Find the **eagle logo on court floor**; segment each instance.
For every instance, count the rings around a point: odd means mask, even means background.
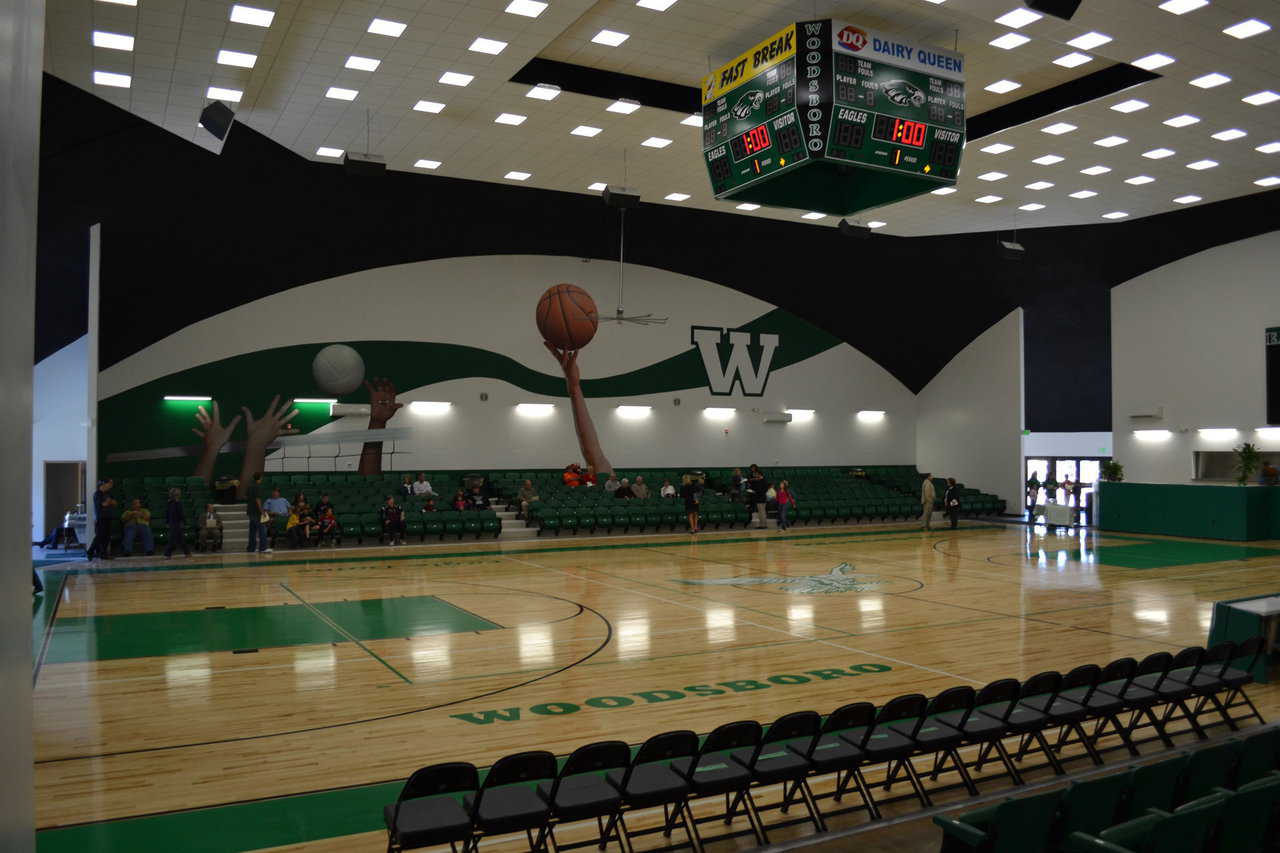
[[[810,595],[868,591],[886,583],[885,579],[872,575],[855,575],[853,566],[843,561],[828,573],[808,576],[766,575],[754,575],[706,580],[676,579],[681,583],[688,585],[736,586],[777,585],[785,592],[800,595]]]

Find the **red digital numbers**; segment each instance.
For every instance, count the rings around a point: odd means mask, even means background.
[[[742,138],[745,149],[748,154],[753,154],[770,147],[770,141],[766,124],[762,124],[744,134]]]
[[[900,119],[895,119],[892,134],[892,141],[916,147],[922,147],[926,137],[927,127],[924,123]]]

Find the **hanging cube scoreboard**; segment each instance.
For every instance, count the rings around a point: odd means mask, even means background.
[[[702,88],[704,158],[716,199],[804,209],[844,216],[954,184],[965,139],[963,56],[952,52],[907,42],[881,32],[829,20],[801,21],[782,30],[704,77]]]

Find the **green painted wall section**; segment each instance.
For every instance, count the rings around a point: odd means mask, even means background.
[[[1280,538],[1280,488],[1272,487],[1120,483],[1102,482],[1101,487],[1101,505],[1100,526],[1103,530],[1244,541]]]

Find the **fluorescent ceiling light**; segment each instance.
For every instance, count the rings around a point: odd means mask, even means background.
[[[1112,135],[1094,141],[1094,144],[1099,146],[1108,148],[1127,143],[1128,139],[1116,135]]]
[[[231,6],[229,21],[238,23],[261,27],[270,27],[273,21],[276,12],[238,4]]]
[[[1172,435],[1171,431],[1164,429],[1148,429],[1144,430],[1134,430],[1133,434],[1138,440],[1145,441],[1161,441],[1169,439]]]
[[[92,42],[95,47],[125,51],[132,51],[134,47],[134,37],[130,35],[119,34],[101,31],[92,31]]]
[[[748,203],[743,203],[736,206],[736,209],[746,211],[752,211],[756,210],[760,208],[760,204]]]
[[[931,191],[931,194],[938,195],[948,195],[957,192],[956,187],[944,187]]]
[[[1098,195],[1097,191],[1089,190],[1081,190],[1069,194],[1071,198],[1082,199],[1087,199]]]
[[[595,182],[586,187],[591,191],[595,191],[600,192],[604,190],[607,186],[607,182]]]
[[[505,174],[504,178],[509,180],[524,181],[531,177],[531,173],[520,171],[516,171],[512,170]]]
[[[985,196],[978,197],[974,199],[975,202],[985,204],[991,204],[1003,200],[1002,197],[994,195],[983,195]]]
[[[872,229],[876,229],[886,226],[887,222],[875,220],[871,220],[866,223],[866,227]]]
[[[385,19],[377,18],[373,18],[367,29],[367,32],[397,38],[401,36],[407,26],[406,24]]]
[[[426,159],[419,159],[414,163],[414,167],[423,169],[432,170],[438,169],[442,165],[441,161]]]
[[[1067,45],[1074,47],[1080,50],[1091,50],[1112,41],[1112,37],[1095,31],[1091,31],[1067,42]]]
[[[1042,15],[1024,8],[1019,8],[1010,11],[995,19],[995,22],[1012,29],[1018,29],[1029,24],[1041,19]]]
[[[1247,135],[1247,132],[1237,128],[1232,128],[1220,131],[1211,135],[1213,139],[1221,141],[1230,141],[1241,138]]]
[[[348,101],[353,101],[358,95],[358,90],[330,86],[326,92],[325,97],[327,98]]]
[[[238,52],[222,49],[217,53],[216,63],[236,67],[249,68],[253,68],[256,63],[257,56],[255,54]]]
[[[605,108],[608,111],[628,115],[633,113],[641,107],[640,103],[629,99],[618,99]]]
[[[648,138],[641,143],[642,146],[661,149],[666,147],[671,144],[672,140],[655,136]]]
[[[996,181],[1001,180],[1007,177],[1007,174],[997,171],[991,171],[978,176],[978,180],[991,181]]]
[[[1044,166],[1053,165],[1063,161],[1065,158],[1061,156],[1053,154],[1047,154],[1032,160],[1031,162]]]
[[[438,114],[445,108],[445,104],[426,100],[420,100],[414,105],[413,110],[427,113]]]
[[[292,402],[295,404],[313,404],[332,405],[337,403],[338,399],[328,398],[295,398]]]
[[[1214,441],[1234,439],[1238,434],[1238,430],[1234,428],[1202,428],[1197,430],[1200,437],[1204,439]]]
[[[546,417],[551,415],[554,411],[556,405],[545,403],[520,403],[515,406],[515,410],[518,415],[525,417]]]
[[[1203,159],[1187,164],[1187,168],[1199,171],[1215,167],[1218,165],[1217,161],[1209,159]]]
[[[1166,2],[1160,4],[1158,8],[1175,15],[1181,15],[1200,8],[1209,4],[1209,0],[1166,0]]]
[[[1109,107],[1113,110],[1122,113],[1132,113],[1150,106],[1147,102],[1137,99],[1130,99]]]
[[[1143,185],[1149,183],[1154,182],[1155,178],[1145,175],[1139,175],[1124,180],[1124,183],[1132,185]]]
[[[1202,197],[1195,195],[1184,195],[1173,199],[1174,202],[1180,204],[1187,204],[1197,202],[1202,200]]]
[[[344,149],[339,148],[327,147],[322,146],[316,149],[316,156],[335,158],[339,158],[343,156],[345,152]]]
[[[1021,87],[1021,84],[1007,79],[1002,79],[984,87],[984,90],[998,94],[1003,94],[1014,90]]]
[[[1064,122],[1058,122],[1041,129],[1042,132],[1054,135],[1061,135],[1076,130],[1077,126]]]
[[[736,413],[736,409],[732,408],[708,407],[703,409],[703,416],[709,420],[718,421],[726,421],[732,419]]]
[[[473,75],[451,71],[446,71],[440,77],[438,81],[443,84],[462,87],[466,86],[475,79]]]
[[[477,37],[469,46],[468,50],[491,55],[499,55],[509,44],[503,41],[481,37]]]
[[[615,47],[621,45],[629,38],[629,34],[619,32],[606,29],[602,29],[590,40],[594,43],[601,44],[606,46]]]
[[[1101,165],[1095,165],[1090,167],[1080,170],[1081,173],[1093,176],[1107,173],[1111,171],[1110,167],[1108,167]]]
[[[666,200],[680,202],[684,201],[690,198],[690,194],[677,192],[672,192],[663,197]]]
[[[1280,440],[1280,427],[1264,427],[1255,429],[1256,434],[1261,438],[1268,440]]]
[[[1265,90],[1243,97],[1241,100],[1252,105],[1262,105],[1270,103],[1280,99],[1280,94],[1269,90]]]
[[[699,128],[703,127],[704,123],[703,118],[700,114],[691,114],[681,121],[679,124]]]
[[[1014,32],[1010,32],[990,41],[989,44],[1006,50],[1011,50],[1030,41],[1029,37]]]
[[[1177,128],[1188,126],[1199,122],[1201,118],[1188,114],[1183,114],[1164,120],[1163,124]]]
[[[105,2],[114,4],[118,5],[131,6],[137,6],[137,0],[101,0],[101,2]]]
[[[436,415],[448,413],[451,409],[453,403],[445,401],[414,401],[409,404],[410,411],[416,414],[423,415]]]
[[[540,83],[531,88],[526,94],[526,97],[547,101],[554,100],[561,92],[561,87],[551,84]]]
[[[980,149],[982,152],[992,154],[1001,154],[1014,149],[1015,146],[1003,143],[993,143]]]
[[[495,118],[494,122],[499,124],[515,126],[519,126],[527,120],[527,116],[503,112]]]
[[[637,0],[636,4],[638,7],[645,8],[657,11],[665,11],[677,2],[677,0]]]
[[[808,409],[785,409],[784,412],[791,415],[793,422],[805,422],[812,421],[816,410]]]
[[[162,398],[166,401],[206,402],[211,401],[213,397],[209,396],[189,395],[166,395]]]
[[[819,212],[810,212],[803,214],[801,218],[808,220],[819,220],[825,218],[827,215]]]
[[[1145,70],[1154,70],[1166,66],[1175,62],[1175,59],[1167,55],[1158,52],[1133,60],[1130,64]]]
[[[1068,68],[1073,68],[1088,63],[1094,58],[1084,53],[1076,52],[1072,52],[1053,60],[1053,63]]]
[[[344,68],[371,72],[376,71],[379,66],[381,61],[377,59],[366,57],[352,55],[347,58]]]
[[[618,405],[615,410],[619,417],[630,420],[637,420],[646,418],[650,416],[652,411],[652,406],[646,405]]]
[[[1257,146],[1255,150],[1262,153],[1269,154],[1280,152],[1280,141],[1274,141]]]
[[[885,411],[879,410],[861,410],[856,413],[857,420],[864,423],[878,423],[884,420],[886,415]]]
[[[548,4],[537,0],[513,0],[506,7],[504,11],[508,13],[528,17],[536,18],[547,8]]]
[[[1113,220],[1125,218],[1129,216],[1128,212],[1120,211],[1113,211],[1102,215],[1102,218]]]
[[[1025,188],[1038,191],[1046,189],[1054,186],[1054,183],[1041,180],[1025,185]]]
[[[213,86],[207,88],[207,98],[213,100],[220,100],[234,103],[238,103],[243,96],[243,91]]]
[[[1266,187],[1275,186],[1280,183],[1280,177],[1272,176],[1261,178],[1254,181],[1254,184],[1259,186]]]
[[[1158,148],[1143,152],[1142,156],[1145,158],[1158,160],[1166,158],[1175,154],[1174,150],[1166,148]]]
[[[579,125],[570,131],[571,135],[580,136],[590,138],[595,136],[602,132],[601,128],[583,125]]]
[[[1269,30],[1271,29],[1270,25],[1259,20],[1251,18],[1223,29],[1222,32],[1238,39],[1245,39]]]
[[[95,84],[112,87],[125,88],[130,88],[131,84],[131,75],[102,71],[93,71],[93,79]]]
[[[1045,205],[1038,203],[1030,203],[1019,206],[1018,210],[1032,212],[1044,209]]]
[[[1215,87],[1230,82],[1231,78],[1229,76],[1216,72],[1212,72],[1189,81],[1190,85],[1206,89]]]

